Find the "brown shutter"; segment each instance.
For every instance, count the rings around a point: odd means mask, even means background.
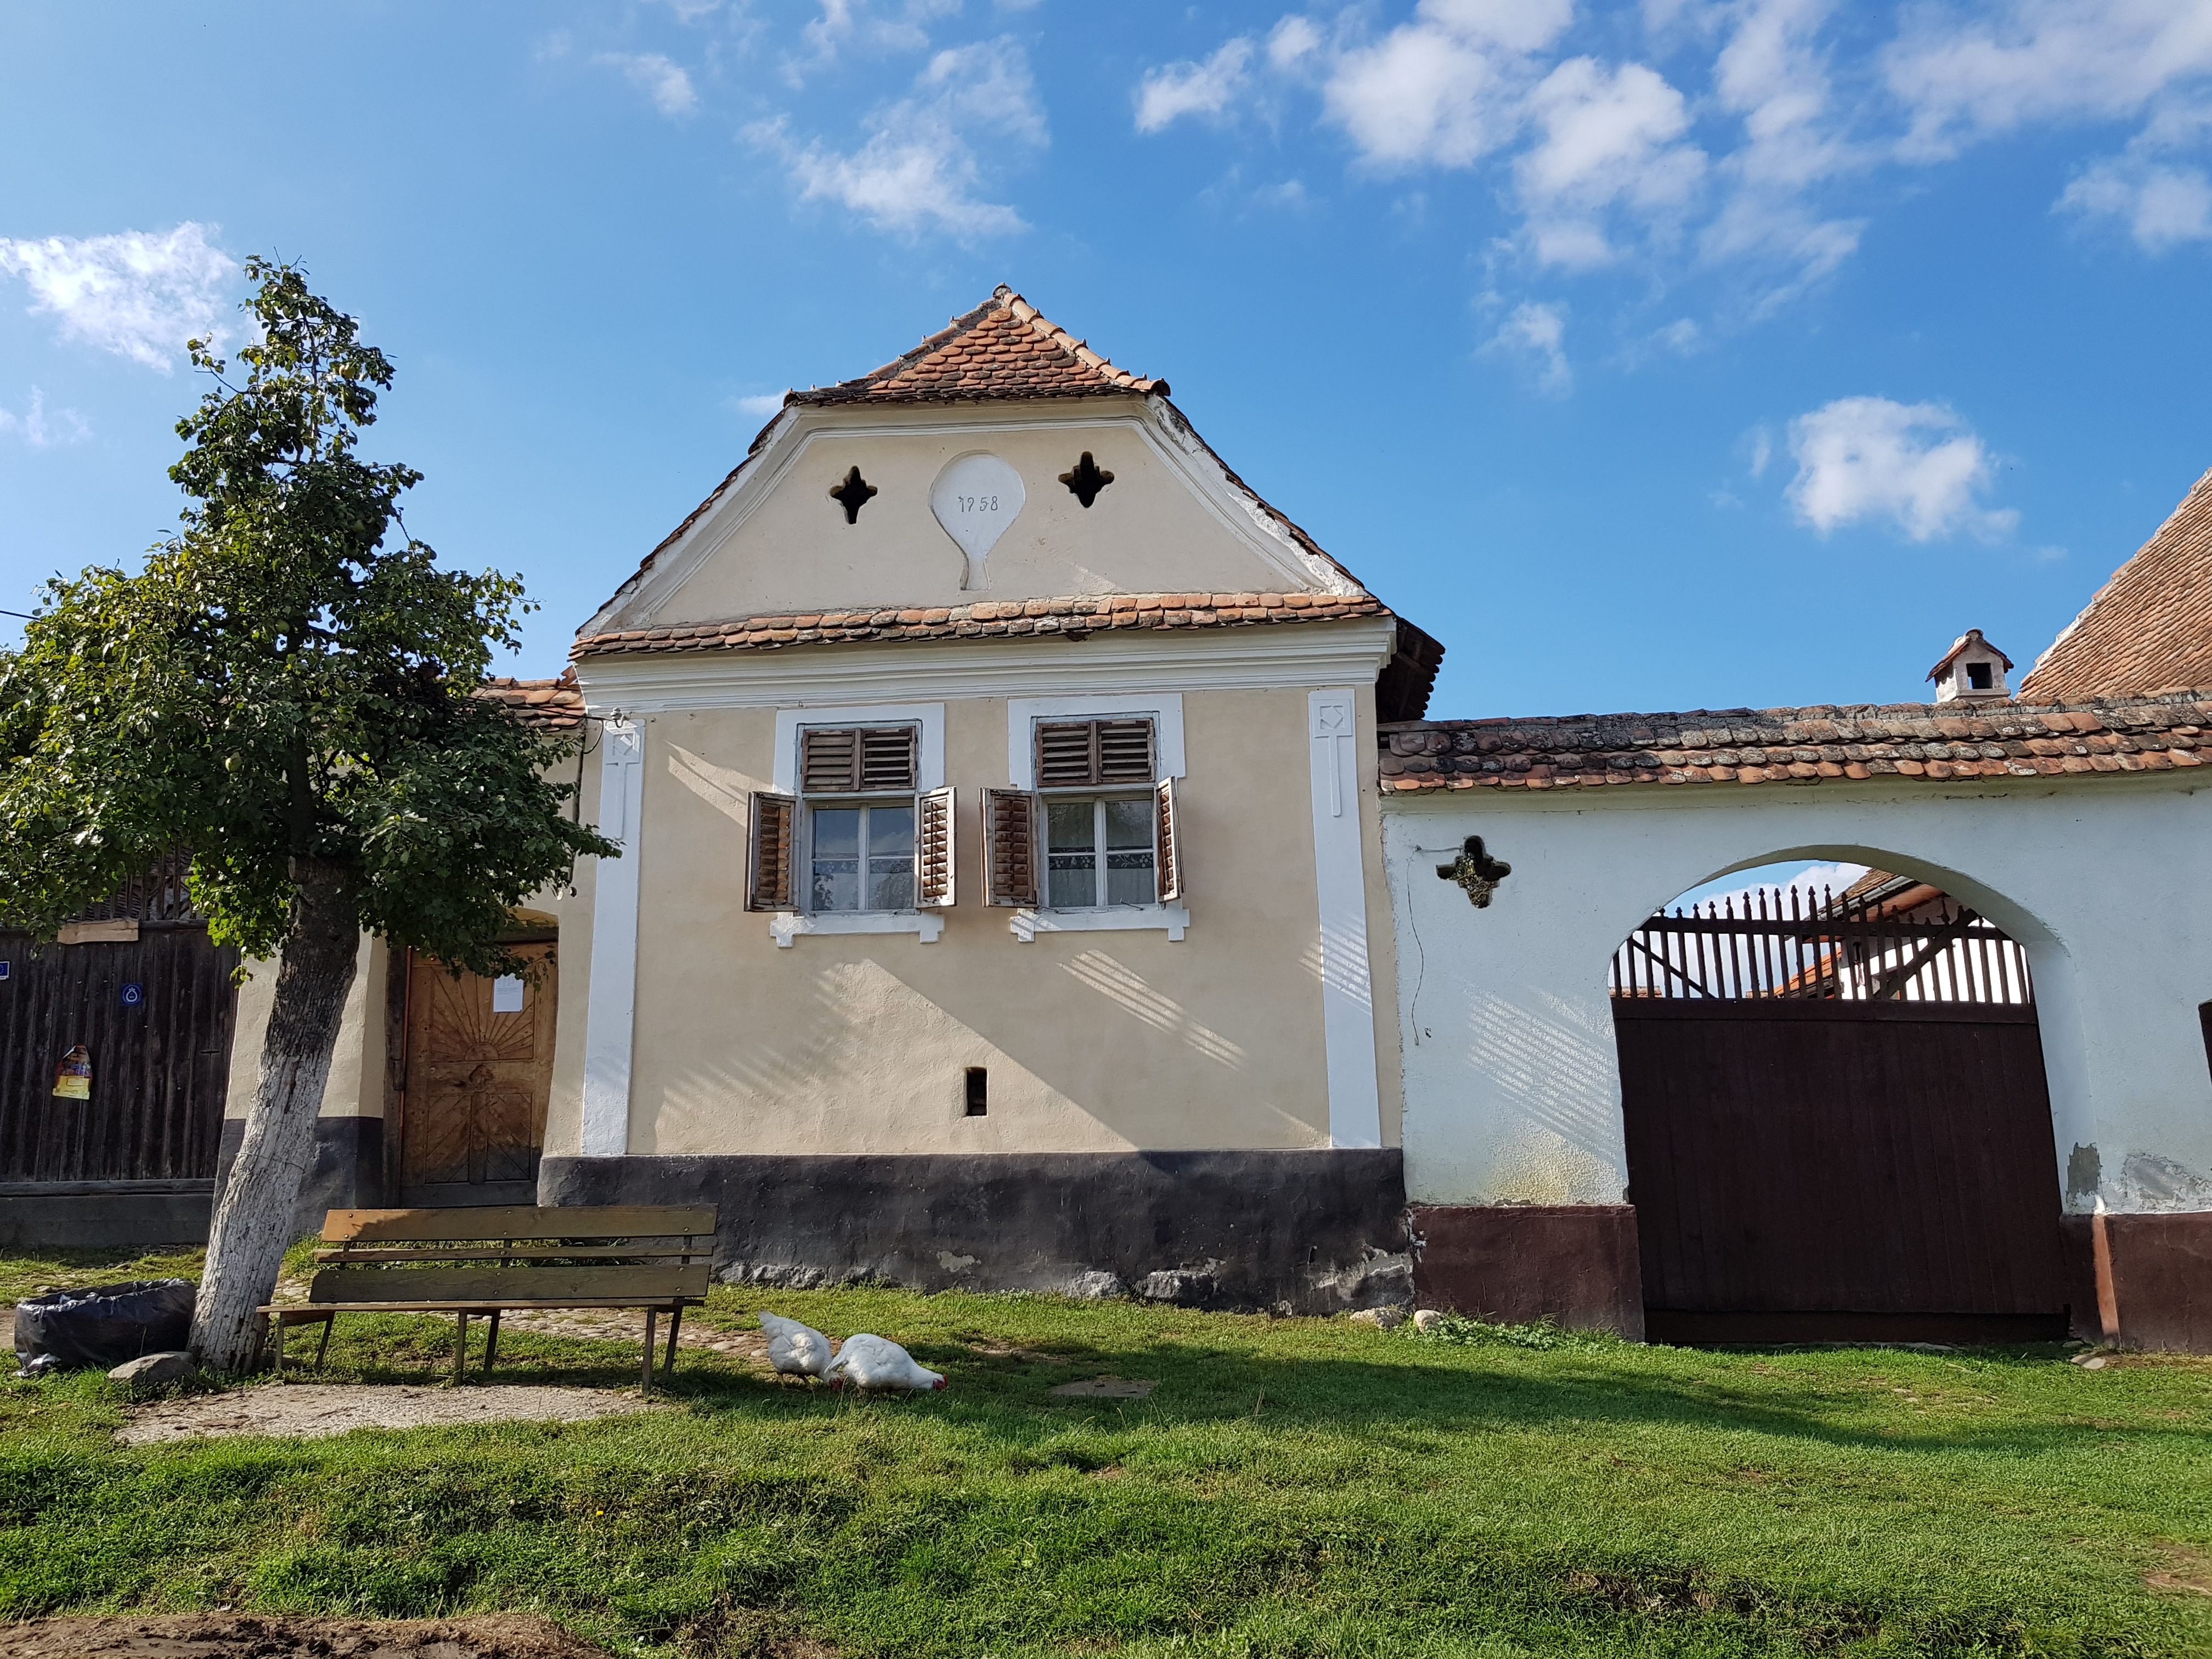
[[[918,732],[912,726],[884,728],[830,728],[805,730],[801,739],[800,788],[806,794],[910,792],[916,788]]]
[[[1161,780],[1155,789],[1157,834],[1155,869],[1158,899],[1163,903],[1176,901],[1182,897],[1183,878],[1174,784],[1172,778]]]
[[[794,875],[795,803],[790,796],[754,791],[750,797],[749,870],[746,908],[752,911],[787,911],[795,909]]]
[[[955,902],[955,791],[950,787],[922,793],[917,799],[915,849],[917,908],[951,908]]]
[[[1041,788],[1090,787],[1097,782],[1097,722],[1041,723],[1036,729],[1036,784]]]
[[[1097,721],[1097,725],[1099,761],[1097,781],[1103,785],[1152,783],[1154,778],[1153,727],[1149,719]]]
[[[917,787],[917,730],[910,726],[861,730],[859,733],[860,787],[863,791],[912,791]]]
[[[853,793],[858,787],[860,770],[860,732],[848,729],[809,729],[801,733],[800,789],[808,795]]]
[[[1154,778],[1153,726],[1149,719],[1041,723],[1036,729],[1036,782],[1042,789],[1152,783]]]
[[[1039,816],[1036,797],[1020,791],[993,789],[985,791],[983,815],[987,903],[996,906],[1036,906],[1039,901],[1037,832]]]

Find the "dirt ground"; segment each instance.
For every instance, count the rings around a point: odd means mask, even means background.
[[[86,1659],[89,1655],[131,1659],[607,1659],[605,1650],[575,1639],[546,1620],[509,1614],[438,1621],[354,1621],[227,1613],[162,1616],[52,1619],[0,1626],[0,1659]]]
[[[519,1420],[578,1422],[661,1408],[659,1403],[633,1394],[597,1389],[491,1384],[463,1388],[318,1383],[285,1383],[235,1389],[215,1395],[189,1395],[135,1407],[115,1437],[122,1444],[143,1445],[193,1438],[251,1435],[313,1439],[364,1428],[395,1429]]]

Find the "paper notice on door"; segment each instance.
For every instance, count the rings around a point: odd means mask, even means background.
[[[494,980],[492,990],[492,1012],[496,1013],[520,1013],[524,1008],[524,980],[519,976],[502,976]]]

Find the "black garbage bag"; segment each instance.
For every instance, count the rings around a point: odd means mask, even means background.
[[[195,1305],[195,1286],[188,1279],[171,1279],[57,1291],[17,1303],[13,1340],[20,1365],[27,1369],[43,1355],[62,1367],[98,1366],[106,1370],[149,1353],[185,1349]]]

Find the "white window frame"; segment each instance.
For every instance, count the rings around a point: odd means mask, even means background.
[[[774,791],[793,798],[805,855],[794,872],[799,897],[811,891],[813,805],[866,805],[889,796],[805,796],[799,787],[800,734],[807,727],[913,726],[918,728],[915,796],[945,786],[945,704],[939,702],[783,708],[776,711],[772,776]],[[945,927],[942,910],[813,912],[803,909],[772,913],[769,919],[769,931],[778,948],[791,948],[799,934],[848,935],[914,933],[923,945],[937,943]]]
[[[1121,793],[1111,787],[1087,787],[1079,790],[1040,792],[1036,784],[1036,730],[1039,724],[1085,720],[1149,717],[1154,726],[1154,786],[1162,779],[1186,776],[1182,696],[1179,692],[1008,699],[1008,775],[1012,787],[1049,799],[1077,796],[1098,799]],[[1030,944],[1041,933],[1141,931],[1164,931],[1170,943],[1183,940],[1191,918],[1186,905],[1176,903],[1057,909],[1046,905],[1013,909],[1007,927],[1016,940]],[[1049,893],[1048,830],[1042,813],[1036,829],[1041,892]],[[1156,872],[1159,856],[1156,823],[1152,842]]]

